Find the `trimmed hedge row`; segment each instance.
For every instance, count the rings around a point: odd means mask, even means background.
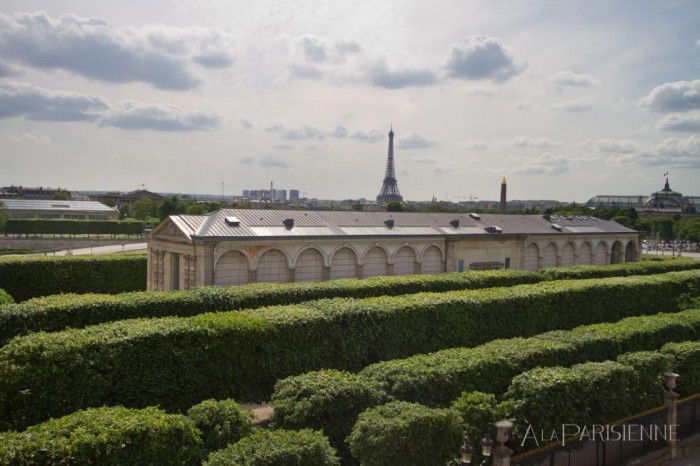
[[[587,361],[600,361],[614,358],[626,352],[660,348],[665,342],[700,339],[700,309],[677,313],[627,318],[615,323],[597,324],[579,327],[569,331],[554,331],[528,338],[514,338],[506,340],[496,340],[475,348],[458,348],[445,350],[430,354],[423,354],[405,359],[381,362],[367,367],[358,374],[383,385],[388,393],[398,399],[418,402],[429,405],[447,406],[464,391],[481,391],[496,394],[504,393],[513,377],[537,366],[571,365]],[[689,368],[678,369],[689,372]]]
[[[282,306],[243,311],[205,314],[191,317],[129,320],[49,334],[38,333],[16,338],[0,349],[0,422],[13,427],[24,426],[90,406],[121,404],[134,407],[160,405],[166,409],[182,410],[205,398],[233,398],[250,401],[267,400],[276,381],[287,376],[325,368],[357,370],[373,362],[458,346],[474,346],[496,338],[533,335],[554,328],[571,328],[582,324],[619,319],[626,316],[677,310],[679,299],[700,285],[700,270],[653,276],[557,282],[473,291],[417,294],[397,297],[322,300],[299,305]],[[548,342],[549,347],[572,347],[563,342]],[[533,349],[522,344],[522,353],[535,356]],[[496,373],[505,370],[495,366]]]
[[[700,338],[696,338],[696,341],[692,341],[679,343],[669,343],[663,346],[661,352],[668,355],[672,358],[674,371],[679,373],[680,377],[676,391],[685,396],[700,393],[700,342]]]
[[[546,280],[555,280],[578,279],[646,275],[666,273],[676,271],[700,269],[700,261],[688,258],[676,258],[672,260],[632,262],[599,266],[589,265],[583,265],[562,267],[545,269],[540,271],[541,276]]]
[[[12,304],[15,302],[11,295],[5,291],[6,290],[0,288],[0,305],[8,304]]]
[[[678,259],[664,262],[642,262],[604,266],[583,266],[544,270],[540,274],[516,270],[385,277],[374,277],[362,280],[353,279],[321,282],[310,282],[283,284],[260,283],[226,288],[212,286],[180,291],[123,293],[119,295],[101,294],[65,294],[32,299],[0,310],[0,345],[13,337],[37,331],[58,331],[69,327],[78,328],[112,321],[142,317],[187,316],[210,312],[291,304],[323,298],[346,297],[360,298],[387,295],[391,296],[424,292],[434,292],[518,285],[565,278],[602,278],[611,276],[642,275],[665,273],[671,271],[700,268],[700,261]]]
[[[28,256],[0,258],[0,288],[4,289],[19,302],[33,297],[53,295],[60,293],[107,293],[114,294],[129,291],[144,290],[146,286],[146,276],[147,260],[145,254],[134,254],[130,253],[93,256]]]
[[[225,448],[228,444],[236,442],[253,433],[254,429],[252,422],[255,415],[250,411],[243,411],[233,399],[221,400],[208,399],[190,408],[187,412],[187,416],[202,433],[204,456],[213,451]]]
[[[99,294],[65,294],[31,299],[22,303],[0,309],[0,344],[4,344],[12,337],[38,331],[58,331],[69,327],[80,328],[106,322],[143,317],[188,316],[211,312],[291,304],[322,298],[347,297],[360,298],[386,295],[390,296],[423,292],[435,292],[537,283],[543,279],[530,271],[498,271],[383,277],[374,277],[362,280],[353,279],[319,282],[307,282],[284,284],[260,283],[225,288],[214,286],[194,288],[186,291],[159,291],[124,293],[119,295]]]
[[[659,352],[627,353],[617,361],[590,362],[569,367],[537,367],[514,377],[500,408],[503,413],[515,420],[513,435],[515,439],[533,440],[534,433],[547,432],[561,433],[564,426],[582,426],[601,425],[633,414],[648,406],[658,406],[662,404],[662,375],[670,366],[669,358]],[[649,387],[656,387],[655,393],[649,393]],[[643,399],[642,407],[635,403]],[[537,444],[528,447],[541,446]]]
[[[203,464],[207,466],[333,466],[339,466],[340,462],[332,448],[322,433],[306,429],[301,431],[278,430],[273,431],[261,430],[224,449],[213,452]]]
[[[72,235],[89,234],[112,234],[141,235],[146,228],[153,228],[153,223],[134,220],[121,221],[97,220],[79,220],[57,219],[52,220],[44,219],[9,219],[5,226],[5,234],[68,234]]]
[[[57,464],[159,466],[165,464],[198,465],[201,460],[201,440],[195,424],[184,416],[168,414],[154,407],[137,410],[120,407],[104,407],[80,411],[58,419],[53,419],[31,427],[23,432],[0,432],[0,466],[15,466]]]
[[[387,403],[390,399],[377,384],[350,373],[333,370],[324,370],[286,378],[277,382],[270,402],[274,410],[272,421],[274,427],[292,429],[309,428],[322,430],[328,437],[331,445],[339,451],[345,466],[357,464],[345,442],[359,414],[371,407]]]
[[[443,466],[454,457],[456,450],[462,439],[462,419],[455,411],[447,409],[432,409],[419,404],[397,401],[371,408],[361,413],[348,438],[348,443],[353,455],[364,466],[387,466],[402,465]]]

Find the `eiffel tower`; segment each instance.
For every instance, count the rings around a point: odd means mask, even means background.
[[[392,202],[402,202],[403,199],[399,191],[395,174],[394,162],[393,141],[394,134],[392,126],[389,133],[389,139],[388,156],[385,176],[381,190],[377,198],[377,202],[380,204],[386,204]]]

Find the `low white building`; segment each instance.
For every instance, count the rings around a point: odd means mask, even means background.
[[[180,215],[170,216],[148,235],[148,290],[184,289],[204,285],[230,286],[254,282],[274,282],[279,283],[347,278],[363,278],[380,275],[435,274],[443,272],[510,268],[536,271],[544,268],[582,264],[604,264],[639,261],[641,252],[641,234],[617,223],[586,216],[565,217],[532,215],[301,211],[223,209],[205,216]]]

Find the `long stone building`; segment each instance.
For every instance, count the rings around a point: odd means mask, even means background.
[[[536,271],[543,268],[581,264],[603,264],[638,261],[641,253],[641,234],[616,223],[587,216],[566,217],[527,215],[361,212],[291,211],[223,209],[205,216],[181,215],[170,216],[148,235],[148,290],[184,289],[204,285],[230,286],[254,282],[274,282],[279,283],[347,278],[363,278],[380,275],[435,274],[443,272],[510,268]]]

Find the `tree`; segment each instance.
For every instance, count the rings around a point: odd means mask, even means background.
[[[3,233],[5,232],[5,227],[10,216],[9,212],[5,209],[3,209],[4,205],[4,204],[1,200],[0,203],[0,232]]]
[[[177,209],[178,205],[178,196],[171,196],[160,203],[157,208],[158,215],[161,220],[163,220],[169,216],[176,214]]]
[[[141,220],[144,220],[150,217],[155,217],[155,205],[152,200],[148,199],[142,199],[133,203],[131,211],[134,218]]]
[[[402,203],[398,201],[393,201],[395,202],[390,202],[387,206],[387,211],[390,212],[402,212],[404,211]]]
[[[70,200],[71,196],[69,192],[65,190],[61,191],[63,190],[58,189],[54,194],[52,198],[54,200]]]

